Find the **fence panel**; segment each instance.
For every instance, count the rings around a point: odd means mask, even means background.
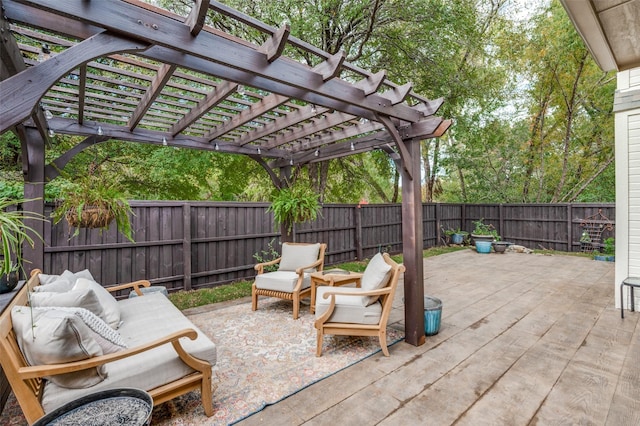
[[[81,229],[77,237],[72,237],[65,222],[45,225],[45,260],[42,269],[50,273],[60,273],[65,269],[76,271],[88,268],[100,284],[107,285],[147,278],[155,284],[165,285],[171,291],[215,286],[242,279],[254,278],[255,255],[272,250],[280,251],[280,234],[266,203],[136,201],[131,203],[133,211],[132,226],[136,242],[132,243],[117,232],[114,224],[105,231]],[[450,229],[473,230],[473,221],[480,219],[495,226],[503,240],[534,248],[542,248],[566,251],[580,251],[581,220],[600,212],[608,218],[615,218],[615,204],[482,204],[476,205],[427,203],[423,205],[423,247],[439,246],[442,231]],[[295,226],[296,240],[302,242],[326,242],[328,246],[326,265],[371,257],[380,250],[396,253],[402,253],[402,206],[397,204],[363,205],[332,204],[324,206],[317,220]],[[49,204],[44,212],[50,213],[53,208]],[[612,236],[605,233],[602,239]]]

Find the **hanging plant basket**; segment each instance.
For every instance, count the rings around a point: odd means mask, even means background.
[[[83,208],[80,216],[76,210],[70,210],[66,212],[65,217],[70,226],[77,228],[105,228],[112,222],[115,217],[112,211],[103,209],[95,206],[89,206]]]

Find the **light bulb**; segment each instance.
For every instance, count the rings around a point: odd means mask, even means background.
[[[167,146],[168,144],[166,137],[164,137],[163,136],[162,141],[163,146]]]
[[[237,93],[242,96],[245,94],[245,89],[243,85],[238,85],[237,89]]]
[[[352,151],[356,150],[355,149],[355,146],[353,142],[351,142],[350,149]]]
[[[103,130],[101,126],[98,126],[97,130],[97,134],[101,136],[104,134]]]
[[[217,152],[219,149],[219,147],[217,143],[215,143],[214,148]]]
[[[44,111],[44,115],[47,120],[51,120],[53,117],[53,115],[50,110],[46,109]]]
[[[320,153],[318,149],[317,148],[314,154],[316,158],[317,157],[318,157]]]
[[[314,104],[312,104],[311,107],[311,112],[315,114],[317,111],[316,105]]]
[[[292,160],[291,158],[289,164],[292,165],[294,164],[293,158]]]
[[[261,154],[261,150],[259,146],[257,149],[258,156],[259,155]]]
[[[48,128],[48,135],[49,137],[53,137],[55,136],[55,132],[54,130],[50,128],[49,130]]]

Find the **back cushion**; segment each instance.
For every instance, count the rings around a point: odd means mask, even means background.
[[[103,351],[93,337],[91,332],[82,319],[72,313],[51,309],[33,309],[23,306],[15,306],[11,312],[13,327],[20,348],[25,358],[30,365],[42,365],[62,363],[82,360],[97,356],[103,355]],[[69,388],[85,388],[93,386],[104,380],[107,375],[105,367],[101,366],[82,371],[50,376],[51,381],[62,387]]]
[[[30,294],[30,305],[34,307],[78,307],[87,309],[102,319],[106,321],[104,310],[99,299],[93,290],[89,289],[83,289],[79,290],[74,290],[62,293],[50,292],[35,292]]]
[[[361,288],[368,290],[376,290],[386,286],[391,276],[391,265],[385,262],[383,255],[381,253],[377,253],[369,262],[365,270],[361,279]],[[370,296],[367,306],[377,301],[379,296]]]
[[[317,261],[319,254],[321,245],[319,243],[306,245],[293,245],[285,243],[282,246],[282,257],[279,268],[280,271],[294,271],[301,267],[307,266]],[[310,268],[305,272],[312,272],[316,270],[316,268]]]
[[[120,325],[121,318],[120,309],[117,301],[108,290],[98,283],[90,279],[83,278],[79,278],[72,290],[92,290],[97,297],[104,311],[104,319],[113,329],[117,329]]]

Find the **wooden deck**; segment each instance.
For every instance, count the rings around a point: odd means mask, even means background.
[[[624,320],[614,305],[614,264],[579,257],[512,254],[481,255],[470,250],[425,259],[425,293],[443,300],[443,318],[439,335],[428,337],[425,345],[417,347],[401,342],[390,348],[391,357],[386,358],[379,353],[305,389],[243,421],[242,425],[272,424],[287,425],[371,424],[392,425],[547,425],[551,424],[614,425],[640,425],[640,313],[626,311]],[[396,298],[393,326],[403,326],[402,297],[402,292]]]

